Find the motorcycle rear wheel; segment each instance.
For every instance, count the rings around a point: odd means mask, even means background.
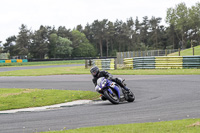
[[[108,90],[106,90],[104,91],[104,95],[111,103],[115,104],[119,104],[120,101],[116,93],[114,91],[112,95]]]
[[[128,100],[126,101],[131,102],[133,102],[135,99],[135,94],[134,96],[133,92],[130,91],[128,95]]]

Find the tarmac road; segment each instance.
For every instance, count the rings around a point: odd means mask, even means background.
[[[126,75],[128,76],[123,75],[119,77],[125,78],[128,86],[135,93],[136,101],[132,103],[126,103],[117,105],[113,105],[107,101],[105,102],[95,102],[88,104],[79,106],[67,107],[63,107],[58,109],[36,112],[21,112],[13,114],[0,114],[0,133],[28,133],[52,130],[71,129],[82,127],[122,124],[131,123],[135,123],[152,122],[174,120],[190,118],[200,118],[200,75]],[[52,89],[50,88],[59,89],[82,90],[90,90],[94,91],[94,86],[91,81],[91,75],[58,75],[54,76],[23,77],[0,77],[0,88],[35,88]]]

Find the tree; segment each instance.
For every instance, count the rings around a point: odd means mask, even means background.
[[[16,44],[16,50],[18,55],[28,55],[29,51],[30,42],[31,34],[30,30],[28,30],[26,25],[22,24],[20,28],[20,31],[18,37],[17,35]]]
[[[123,40],[122,36],[123,32],[122,27],[123,21],[116,20],[114,24],[115,30],[115,44],[117,47],[119,52],[123,51],[122,50]]]
[[[71,30],[70,29],[66,29],[66,27],[64,26],[60,26],[57,31],[57,35],[60,37],[67,38],[71,39],[71,32],[70,34]]]
[[[137,47],[141,42],[141,35],[140,37],[141,29],[141,25],[138,19],[138,18],[137,16],[134,24],[135,29],[134,27],[132,38],[132,43],[134,44],[131,44],[135,47],[132,49],[136,50],[139,49]]]
[[[189,18],[190,32],[190,36],[191,40],[194,40],[200,44],[200,3],[199,2],[195,4],[197,5],[191,7],[189,10]]]
[[[152,34],[152,36],[151,37],[154,43],[154,47],[157,48],[158,48],[158,37],[159,27],[159,23],[160,23],[162,19],[160,18],[155,18],[153,15],[150,21],[149,19],[150,31]]]
[[[147,16],[146,16],[144,17],[143,18],[143,22],[141,23],[140,34],[141,42],[147,46],[148,38],[149,32],[148,34],[149,25],[149,21]]]
[[[3,44],[3,48],[4,46],[3,51],[3,52],[8,53],[10,53],[10,56],[12,56],[16,55],[15,45],[16,43],[16,37],[15,36],[11,36],[6,39],[6,43]]]
[[[1,40],[0,42],[0,53],[4,52],[3,51],[3,48],[1,44],[2,42]]]
[[[181,47],[184,48],[186,47],[186,40],[189,28],[188,29],[189,25],[188,20],[189,22],[188,15],[188,9],[185,4],[186,3],[181,3],[177,5],[176,6],[175,8],[171,8],[167,9],[167,13],[166,22],[170,24],[170,25],[174,25],[176,30],[176,34],[179,39]]]
[[[78,32],[83,32],[83,28],[81,24],[79,25],[77,25],[76,30],[80,31]]]
[[[72,55],[75,57],[88,57],[95,56],[96,54],[95,50],[92,44],[90,44],[88,39],[86,38],[85,34],[80,32],[77,30],[73,30],[72,33],[72,44],[73,50]]]
[[[50,35],[49,40],[49,50],[48,54],[49,58],[56,58],[56,47],[58,39],[58,37],[56,33],[54,33]]]
[[[107,26],[108,21],[109,20],[105,19],[101,21],[95,20],[92,24],[92,29],[94,37],[94,38],[97,44],[98,43],[99,45],[100,55],[102,58],[103,54],[103,41],[105,38],[105,33]]]
[[[34,32],[34,36],[33,34],[32,37],[30,48],[30,54],[33,56],[31,57],[43,59],[48,52],[48,44],[49,46],[48,33],[47,28],[43,26],[40,26],[40,29]]]
[[[56,47],[56,53],[58,57],[63,58],[67,57],[71,57],[72,52],[73,48],[70,46],[72,43],[69,39],[61,37],[58,37],[58,39]]]
[[[105,39],[104,37],[106,44],[106,52],[107,50],[106,54],[107,58],[109,55],[109,44],[112,45],[110,53],[111,51],[112,53],[113,47],[112,42],[115,32],[114,25],[110,20],[107,24],[105,31]]]

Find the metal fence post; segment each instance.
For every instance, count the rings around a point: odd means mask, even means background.
[[[194,55],[194,46],[193,48],[193,57]]]
[[[116,70],[117,69],[117,65],[116,58],[114,60],[114,69]]]
[[[85,69],[89,68],[88,67],[88,60],[85,60]]]

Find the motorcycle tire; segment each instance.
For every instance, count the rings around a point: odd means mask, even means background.
[[[135,95],[130,91],[128,95],[128,97],[127,101],[129,102],[133,102],[135,99]]]
[[[115,104],[119,104],[120,101],[116,93],[114,91],[113,94],[109,94],[111,93],[107,90],[105,90],[104,93],[104,95],[107,99],[108,100],[112,103]]]

